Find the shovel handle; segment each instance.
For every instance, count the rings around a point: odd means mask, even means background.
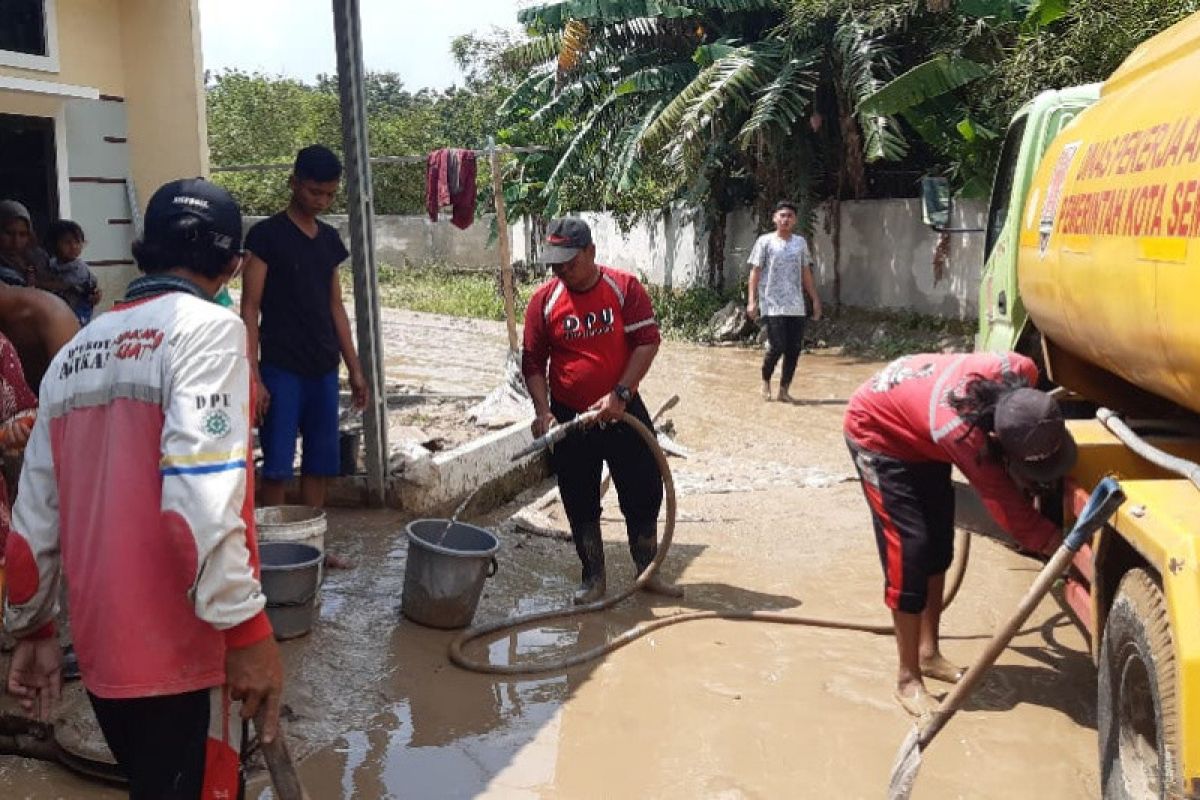
[[[297,775],[282,729],[272,742],[268,743],[261,739],[264,726],[263,711],[255,717],[255,726],[260,738],[260,745],[271,779],[278,800],[310,800]]]
[[[985,672],[991,667],[1062,573],[1066,570],[1079,548],[1090,539],[1094,532],[1103,526],[1125,500],[1125,494],[1114,479],[1105,477],[1093,491],[1070,533],[1041,571],[1019,604],[1013,616],[993,637],[982,654],[945,698],[926,726],[919,731],[918,742],[922,751],[963,704],[981,680]]]

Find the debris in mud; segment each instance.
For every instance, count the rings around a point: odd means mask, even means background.
[[[468,418],[475,424],[488,429],[499,429],[533,417],[533,406],[521,373],[519,355],[509,350],[506,359],[504,380],[481,401],[467,410]]]
[[[712,316],[708,324],[707,336],[716,342],[731,342],[741,340],[755,330],[755,325],[748,317],[744,307],[738,301],[730,301]]]
[[[783,487],[794,488],[822,489],[857,480],[855,476],[847,472],[841,473],[830,472],[816,467],[803,467],[767,462],[755,465],[752,471],[746,470],[744,461],[707,455],[679,469],[674,475],[677,494],[684,495],[740,493],[771,490]]]

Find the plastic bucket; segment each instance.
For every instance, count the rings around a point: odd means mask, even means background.
[[[255,514],[257,536],[259,543],[276,542],[287,542],[305,544],[324,552],[324,539],[327,528],[326,514],[322,509],[299,505],[283,505],[257,508]]]
[[[316,548],[306,544],[291,542],[264,542],[259,547],[262,589],[267,601],[266,611],[277,639],[288,639],[308,634],[313,621],[318,587],[320,583],[323,554]]]
[[[405,617],[422,625],[445,629],[461,628],[470,624],[475,613],[486,578],[495,574],[497,567],[495,555],[499,548],[499,540],[489,531],[464,523],[455,523],[447,530],[450,521],[443,519],[426,519],[410,522],[406,527],[408,548],[401,608]]]

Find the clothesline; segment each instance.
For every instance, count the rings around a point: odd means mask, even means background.
[[[211,172],[240,172],[274,170],[289,170],[293,168],[293,163],[273,163],[265,164],[232,165],[211,168]],[[415,155],[413,156],[385,156],[373,157],[369,159],[371,164],[384,164],[397,165],[425,163],[429,155]],[[552,149],[544,146],[528,146],[524,147],[496,147],[493,151],[500,154],[507,154],[545,152]],[[477,155],[489,155],[493,152],[491,148],[468,150]]]

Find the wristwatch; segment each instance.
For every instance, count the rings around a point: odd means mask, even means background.
[[[633,392],[627,387],[619,384],[614,388],[613,392],[617,397],[618,399],[627,404],[632,400]]]

